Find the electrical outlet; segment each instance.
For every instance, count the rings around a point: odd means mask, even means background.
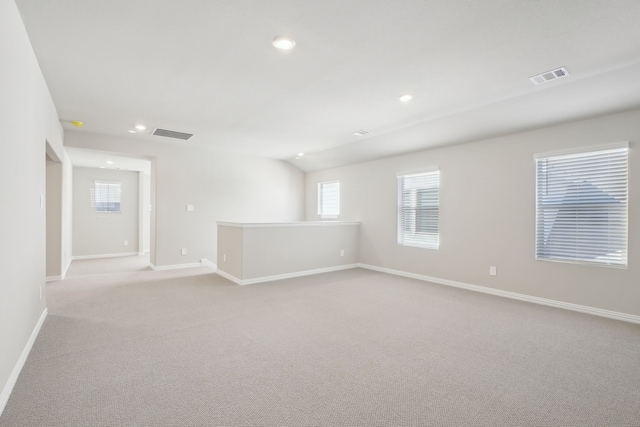
[[[343,257],[345,252],[344,249],[341,249],[340,254],[341,257]]]
[[[496,266],[490,266],[489,274],[492,276],[496,276],[497,274],[497,270]]]
[[[124,240],[124,246],[128,246],[128,242],[129,244],[128,240]]]
[[[227,261],[227,257],[226,254],[223,254],[223,262],[226,262]]]
[[[181,255],[187,255],[187,248],[182,248],[181,251]]]
[[[42,300],[42,288],[43,287],[39,286],[39,299]]]

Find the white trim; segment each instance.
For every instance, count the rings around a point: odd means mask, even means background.
[[[223,226],[241,228],[251,228],[284,227],[295,227],[318,226],[347,226],[360,225],[360,221],[305,221],[299,222],[277,223],[245,223],[223,222],[217,221],[218,226]]]
[[[217,265],[210,261],[206,259],[201,259],[201,261],[200,261],[202,266],[208,267],[214,270],[215,271],[217,271]]]
[[[215,271],[217,272],[215,273],[239,285],[243,285],[242,280],[230,274],[219,269]]]
[[[591,146],[583,146],[578,148],[574,148],[549,152],[539,153],[534,154],[534,159],[537,159],[549,157],[557,157],[579,154],[587,153],[597,151],[615,150],[616,149],[629,148],[629,141],[624,141],[622,142],[612,143],[606,144],[602,144]]]
[[[22,369],[23,368],[29,354],[42,326],[47,316],[48,312],[46,306],[34,328],[30,337],[26,344],[24,349],[5,385],[4,386],[0,395],[0,417],[4,410],[15,385]]]
[[[420,280],[469,290],[493,295],[518,300],[584,313],[627,322],[640,324],[640,316],[592,307],[575,304],[566,302],[543,298],[492,288],[428,276],[364,264],[358,264],[359,267],[366,269]]]
[[[128,252],[126,253],[101,254],[93,255],[87,255],[73,256],[72,259],[73,260],[98,259],[103,258],[124,257],[133,256],[139,256],[139,252]]]
[[[167,265],[157,266],[153,264],[150,264],[151,268],[155,271],[173,270],[177,269],[190,268],[200,267],[203,265],[200,261],[195,263],[187,263],[183,264]]]
[[[62,273],[60,281],[65,279],[72,262],[72,258],[70,258],[67,263],[66,267],[64,268]]]
[[[46,278],[46,282],[60,281],[63,280],[64,277],[60,275],[58,276],[47,276]]]
[[[221,270],[217,270],[217,274],[228,279],[237,284],[242,285],[247,285],[280,280],[311,275],[331,272],[355,268],[359,268],[359,264],[347,264],[338,266],[321,268],[317,269],[301,271],[261,277],[243,280]]]

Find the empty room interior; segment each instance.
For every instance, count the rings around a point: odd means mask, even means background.
[[[398,0],[259,1],[255,0],[0,0],[0,143],[7,157],[1,171],[0,308],[0,426],[640,426],[640,0]]]

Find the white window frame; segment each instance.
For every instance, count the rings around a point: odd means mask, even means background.
[[[440,171],[435,168],[418,172],[397,174],[397,245],[439,250],[440,242],[439,218],[440,214]],[[425,196],[422,207],[418,206],[418,200],[420,191]],[[419,230],[420,224],[431,231]],[[423,223],[419,218],[422,214]]]
[[[96,213],[103,214],[122,213],[122,182],[101,180],[95,180],[91,192],[90,198],[92,207]],[[114,206],[110,206],[110,204],[117,204],[117,211]],[[104,204],[108,204],[105,208]]]
[[[340,182],[337,180],[332,181],[322,182],[318,183],[318,215],[322,218],[337,218],[340,213]]]
[[[577,150],[535,155],[536,183],[536,217],[535,256],[537,260],[626,268],[628,260],[628,142],[600,147],[584,148]]]

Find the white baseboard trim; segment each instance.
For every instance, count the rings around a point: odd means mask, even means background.
[[[64,280],[73,260],[69,259],[66,265],[63,269],[61,275],[57,276],[47,276],[46,278],[46,282],[59,281]]]
[[[47,308],[45,308],[33,330],[31,335],[24,349],[5,385],[4,386],[0,395],[0,417],[4,410],[22,369],[42,326],[47,316],[48,312]]]
[[[72,262],[72,258],[69,258],[67,263],[63,270],[61,277],[61,280],[63,280],[65,279]]]
[[[420,280],[469,290],[522,301],[564,309],[632,323],[640,324],[640,316],[581,305],[560,301],[532,296],[513,292],[460,282],[396,270],[365,264],[359,264],[358,266],[365,269],[406,277]]]
[[[349,264],[347,265],[343,265],[295,272],[261,277],[243,280],[238,278],[218,269],[216,273],[240,285],[247,285],[280,280],[311,275],[331,272],[355,268],[359,266],[358,264]]]
[[[201,261],[200,261],[202,266],[208,267],[214,270],[215,271],[217,271],[217,265],[210,261],[206,259],[201,259]]]
[[[135,256],[139,256],[139,252],[128,252],[126,253],[101,254],[95,255],[86,255],[74,256],[73,255],[72,260],[77,260],[96,259],[105,258],[122,257]]]
[[[243,285],[242,280],[234,276],[219,269],[217,269],[215,273],[239,285]]]
[[[201,262],[197,262],[195,263],[187,263],[183,264],[167,265],[157,266],[153,264],[150,264],[151,268],[156,271],[172,270],[179,269],[190,268],[199,267],[203,266]]]

